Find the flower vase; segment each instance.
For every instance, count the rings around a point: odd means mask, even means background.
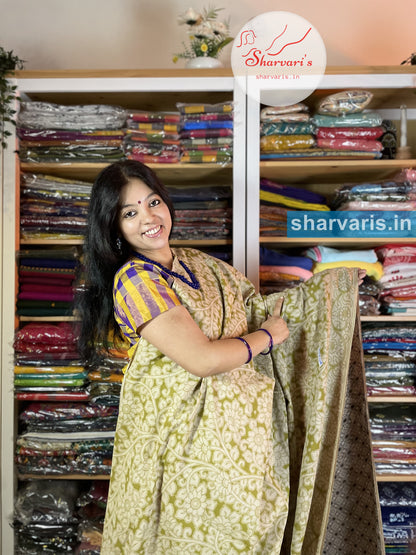
[[[206,56],[202,57],[198,57],[192,58],[188,60],[185,67],[189,69],[210,68],[220,68],[224,65],[217,59],[212,57]]]

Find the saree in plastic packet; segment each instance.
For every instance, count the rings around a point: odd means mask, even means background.
[[[310,555],[324,552],[333,553],[341,541],[341,552],[354,552],[354,543],[369,554],[381,554],[383,549],[364,389],[364,376],[356,311],[357,293],[357,272],[351,269],[341,269],[317,275],[298,287],[265,297],[256,293],[252,284],[238,271],[219,260],[192,249],[174,249],[173,271],[183,273],[179,258],[197,275],[202,287],[196,290],[175,279],[173,289],[209,339],[233,337],[258,329],[273,309],[278,297],[285,296],[283,315],[290,329],[290,337],[269,355],[256,357],[253,361],[227,373],[201,379],[187,372],[141,337],[126,371],[123,383],[102,549],[102,555],[135,554],[273,554],[286,553]]]
[[[308,135],[267,135],[260,137],[260,146],[261,152],[267,152],[284,151],[294,149],[310,148],[315,145],[315,139],[312,135]]]

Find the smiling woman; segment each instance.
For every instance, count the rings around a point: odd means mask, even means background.
[[[137,161],[120,161],[102,170],[92,189],[85,248],[85,292],[79,303],[81,320],[80,349],[87,365],[108,346],[108,334],[130,342],[129,362],[123,379],[101,553],[105,555],[151,553],[155,555],[173,554],[278,553],[286,541],[294,545],[292,553],[316,554],[323,540],[332,489],[327,476],[333,476],[338,443],[327,438],[341,437],[342,410],[338,393],[345,388],[353,335],[358,281],[357,270],[343,269],[316,275],[301,287],[262,298],[248,279],[227,263],[192,248],[170,248],[169,239],[174,217],[173,207],[165,188],[150,169]],[[373,497],[366,475],[366,513],[371,512]],[[302,436],[301,430],[314,430]]]
[[[169,208],[162,198],[141,180],[132,178],[123,189],[120,196],[119,226],[122,237],[133,249],[168,266],[172,264],[172,255],[169,245],[169,241],[172,225]]]

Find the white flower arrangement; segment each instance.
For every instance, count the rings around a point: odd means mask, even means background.
[[[189,38],[189,44],[188,46],[183,43],[184,51],[174,55],[173,60],[176,63],[180,58],[189,59],[200,57],[208,57],[217,58],[222,49],[234,39],[229,36],[229,26],[228,22],[222,21],[217,21],[218,14],[223,8],[213,8],[205,9],[202,14],[196,12],[190,7],[186,12],[178,17],[179,24],[186,25]]]

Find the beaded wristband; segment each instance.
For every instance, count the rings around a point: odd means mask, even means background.
[[[265,355],[269,354],[272,350],[274,345],[273,338],[270,332],[267,330],[263,328],[259,328],[258,331],[262,331],[266,333],[269,337],[269,347],[267,351],[263,353],[262,351],[260,354]]]
[[[244,338],[240,337],[235,337],[235,339],[237,339],[243,342],[245,345],[248,351],[248,355],[249,355],[247,360],[245,364],[248,364],[252,359],[252,351],[250,346],[246,340]]]

